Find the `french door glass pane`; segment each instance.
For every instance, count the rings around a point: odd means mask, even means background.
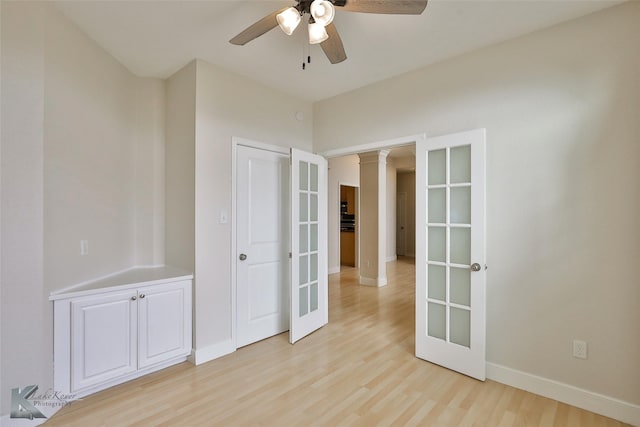
[[[309,256],[305,255],[299,257],[299,284],[302,285],[308,283],[308,257]]]
[[[471,187],[454,187],[450,189],[450,222],[456,224],[471,224]]]
[[[446,310],[444,305],[430,302],[429,301],[427,310],[428,312],[428,335],[435,338],[446,339]]]
[[[446,252],[446,231],[445,227],[428,227],[428,261],[434,261],[445,262],[446,260],[445,256]]]
[[[308,287],[304,286],[306,287],[301,287],[299,291],[299,316],[303,316],[307,314],[308,312]]]
[[[427,265],[428,273],[428,298],[433,299],[439,300],[444,302],[446,297],[446,271],[444,266],[434,265]]]
[[[428,189],[428,204],[429,208],[428,217],[428,223],[446,223],[446,189],[442,188],[436,189]]]
[[[436,150],[428,152],[428,185],[438,185],[446,183],[446,152],[445,148],[440,150]]]
[[[310,255],[310,277],[309,281],[312,282],[317,281],[318,277],[318,254],[316,253]]]
[[[300,218],[298,219],[302,222],[304,222],[308,221],[308,194],[306,193],[300,193],[300,210],[299,214]]]
[[[451,263],[470,265],[470,228],[456,228],[452,227],[450,230],[450,259]]]
[[[310,221],[317,221],[318,219],[318,195],[316,194],[310,194],[310,208],[309,206],[310,214]]]
[[[318,165],[314,163],[310,164],[310,190],[316,192],[318,191]]]
[[[471,180],[471,146],[468,145],[451,148],[450,153],[451,158],[450,161],[450,183],[469,183]]]
[[[470,311],[454,307],[450,307],[450,341],[457,344],[467,347],[470,347]]]
[[[306,162],[300,161],[299,164],[299,172],[300,190],[304,191],[308,190],[308,163]]]
[[[308,241],[309,240],[308,233],[308,225],[306,224],[302,224],[300,225],[299,236],[299,251],[300,253],[304,253],[309,252]]]
[[[316,224],[311,224],[310,227],[310,250],[311,252],[319,250],[318,249],[318,225]]]
[[[318,292],[318,283],[312,283],[310,286],[310,312],[316,311],[318,308],[318,301],[319,297]]]
[[[470,306],[470,270],[467,268],[460,268],[450,267],[450,302],[461,305]]]

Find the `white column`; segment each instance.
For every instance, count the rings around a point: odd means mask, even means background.
[[[386,216],[386,193],[387,169],[386,164],[389,150],[382,150],[374,152],[359,154],[360,162],[360,284],[372,286],[383,286],[387,284],[386,267]]]

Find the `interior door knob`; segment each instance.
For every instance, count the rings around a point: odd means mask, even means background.
[[[478,272],[476,271],[480,271],[481,267],[479,263],[473,263],[470,268],[471,268],[471,271]]]
[[[243,253],[242,252],[239,256],[239,258],[242,262],[243,261],[247,259],[247,255]]]

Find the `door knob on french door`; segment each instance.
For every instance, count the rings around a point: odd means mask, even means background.
[[[243,261],[247,259],[247,255],[243,253],[242,252],[239,256],[239,260]]]
[[[479,263],[473,263],[470,268],[472,269],[470,270],[476,272],[481,270],[481,267]]]

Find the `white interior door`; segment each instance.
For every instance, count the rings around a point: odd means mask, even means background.
[[[290,342],[293,343],[328,323],[328,282],[327,209],[327,163],[323,157],[291,148],[291,245],[292,249],[291,282]]]
[[[427,139],[417,144],[416,180],[416,356],[481,380],[485,378],[485,129]]]
[[[397,194],[397,243],[396,253],[398,256],[402,256],[406,255],[406,237],[407,229],[406,231],[407,221],[406,209],[407,201],[407,193],[403,192]]]
[[[289,263],[289,155],[266,150],[238,145],[236,161],[236,259],[237,303],[236,346],[240,347],[286,331],[289,326],[289,308],[288,304],[290,280]]]

